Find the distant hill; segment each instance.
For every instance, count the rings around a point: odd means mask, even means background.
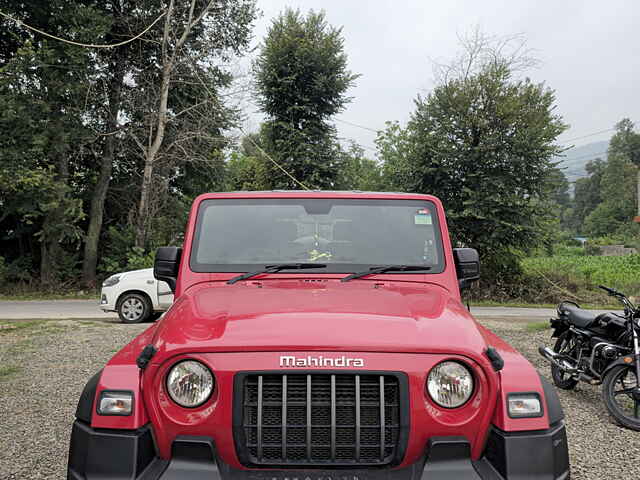
[[[591,160],[598,158],[606,159],[606,150],[608,149],[609,141],[600,141],[573,148],[564,153],[564,157],[556,157],[556,161],[560,161],[558,167],[562,169],[569,182],[573,182],[577,179],[587,175],[585,168],[586,164]]]

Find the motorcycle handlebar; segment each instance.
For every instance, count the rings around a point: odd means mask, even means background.
[[[610,295],[613,296],[621,296],[622,294],[614,289],[612,289],[602,285],[601,285],[597,288],[599,288],[605,291]]]

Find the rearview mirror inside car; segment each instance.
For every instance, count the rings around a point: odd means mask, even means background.
[[[177,247],[161,247],[157,249],[154,265],[154,276],[157,280],[166,282],[169,286],[172,292],[175,293],[176,283],[182,251],[182,249]]]
[[[453,251],[454,260],[460,289],[468,288],[472,282],[479,280],[480,276],[480,264],[478,251],[472,248],[455,248]]]

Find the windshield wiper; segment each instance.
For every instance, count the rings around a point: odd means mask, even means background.
[[[328,265],[324,264],[314,263],[282,263],[284,264],[267,265],[262,269],[242,274],[232,278],[227,281],[227,284],[233,284],[239,281],[241,281],[263,273],[275,273],[282,270],[293,269],[301,269],[324,268]]]
[[[431,266],[419,265],[387,265],[385,266],[370,267],[367,271],[356,272],[345,277],[341,279],[341,282],[346,282],[358,278],[370,275],[384,273],[388,272],[419,271],[427,271],[431,269]]]

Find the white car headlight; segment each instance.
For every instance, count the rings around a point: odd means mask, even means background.
[[[445,361],[435,366],[428,375],[427,388],[429,394],[433,401],[439,405],[446,408],[456,408],[461,406],[468,401],[472,394],[474,389],[474,383],[472,374],[467,367],[460,363],[452,361]]]
[[[542,407],[539,394],[535,393],[521,393],[509,394],[507,402],[508,404],[508,413],[511,418],[530,418],[541,417],[543,414]]]
[[[207,401],[211,395],[214,385],[213,373],[202,363],[194,360],[185,360],[179,362],[171,368],[167,377],[167,389],[170,396],[174,402],[181,406],[189,408],[193,408],[201,405]]]
[[[120,275],[112,275],[105,280],[102,285],[104,287],[108,287],[116,285],[120,280]]]

